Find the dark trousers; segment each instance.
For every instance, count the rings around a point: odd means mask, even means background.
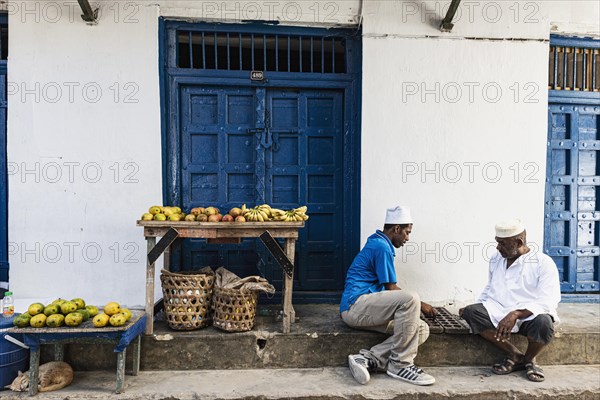
[[[548,314],[541,314],[536,316],[533,320],[526,321],[521,324],[518,334],[532,338],[535,342],[547,344],[552,340],[554,333],[553,318]],[[470,326],[473,333],[478,334],[486,330],[496,330],[485,307],[480,303],[467,306],[464,310],[462,318],[466,320]]]

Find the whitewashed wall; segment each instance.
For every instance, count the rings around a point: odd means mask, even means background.
[[[383,223],[384,207],[400,203],[412,207],[415,224],[411,241],[397,254],[396,263],[400,286],[417,290],[425,301],[457,307],[474,300],[487,280],[487,260],[494,248],[494,224],[500,219],[519,218],[526,222],[531,248],[542,248],[547,125],[547,89],[548,41],[551,21],[567,21],[552,24],[555,32],[571,31],[578,26],[581,33],[598,32],[598,5],[590,2],[461,2],[452,33],[441,33],[439,26],[450,2],[365,1],[363,24],[362,185],[362,242]]]
[[[82,296],[95,304],[117,299],[128,305],[144,304],[145,243],[134,221],[148,206],[161,202],[162,181],[158,46],[158,16],[239,23],[243,20],[273,19],[289,25],[324,26],[354,26],[360,21],[363,28],[362,174],[361,240],[382,224],[385,207],[398,203],[411,205],[416,222],[412,241],[396,258],[401,285],[418,290],[423,298],[437,304],[464,303],[475,297],[485,281],[484,256],[493,237],[493,225],[498,218],[517,216],[527,221],[532,242],[541,243],[545,168],[547,41],[549,32],[598,33],[598,3],[593,1],[567,2],[465,2],[453,32],[445,35],[436,28],[449,2],[366,1],[224,2],[163,0],[152,2],[102,2],[100,23],[94,27],[82,23],[77,2],[20,2],[8,4],[10,30],[8,135],[11,287],[22,305],[33,299]]]
[[[28,9],[10,15],[9,99],[8,132],[10,285],[17,299],[41,299],[83,297],[93,304],[101,304],[113,300],[132,305],[144,304],[146,248],[141,229],[135,226],[135,219],[150,205],[162,202],[161,139],[158,76],[158,7],[140,7],[136,16],[138,21],[129,23],[106,12],[97,26],[88,26],[79,18],[80,10],[68,7],[50,8],[38,5],[39,14],[30,2]]]

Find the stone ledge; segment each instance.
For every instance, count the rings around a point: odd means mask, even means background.
[[[255,328],[251,332],[237,333],[223,332],[213,327],[187,332],[172,331],[161,322],[155,324],[155,336],[143,336],[141,366],[142,370],[242,369],[265,368],[309,368],[346,366],[348,354],[357,352],[362,348],[367,348],[384,340],[385,334],[350,329],[339,319],[336,305],[303,305],[295,307],[300,320],[293,325],[291,335],[280,334],[281,324],[269,317],[258,317]],[[600,364],[600,314],[598,305],[577,305],[569,304],[560,311],[563,323],[557,327],[556,337],[546,350],[538,357],[538,362],[543,365]],[[503,355],[479,337],[469,334],[431,334],[427,342],[420,348],[416,363],[421,367],[489,365],[501,359]],[[115,370],[116,358],[110,346],[68,345],[66,351],[66,360],[77,370]],[[51,359],[51,346],[43,346],[42,361]],[[525,344],[524,338],[515,335],[514,342],[523,348]]]

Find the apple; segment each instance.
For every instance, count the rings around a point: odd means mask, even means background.
[[[234,221],[234,217],[229,214],[227,214],[222,217],[222,222],[232,222]]]
[[[246,220],[244,216],[240,215],[235,218],[235,222],[246,222]]]

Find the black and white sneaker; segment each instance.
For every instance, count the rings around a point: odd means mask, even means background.
[[[364,385],[369,382],[370,378],[370,372],[375,371],[376,367],[375,363],[371,360],[360,354],[350,355],[349,354],[348,359],[350,371],[357,382]]]
[[[425,373],[424,371],[413,364],[401,368],[396,372],[390,371],[388,368],[387,374],[393,378],[398,379],[417,385],[423,385],[421,386],[430,385],[435,383],[435,378],[430,375]]]

